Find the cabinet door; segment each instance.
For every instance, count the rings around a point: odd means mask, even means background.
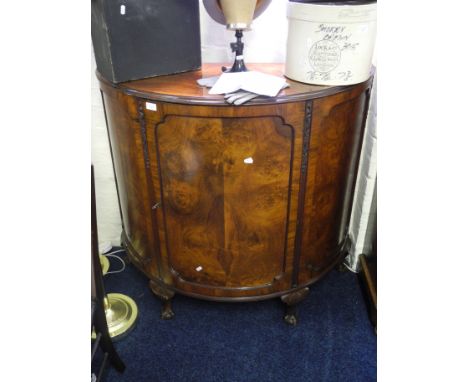
[[[231,288],[254,287],[269,285],[284,272],[293,134],[291,126],[284,125],[280,117],[213,118],[166,116],[164,120],[155,127],[161,195],[169,266],[176,277],[190,283]]]

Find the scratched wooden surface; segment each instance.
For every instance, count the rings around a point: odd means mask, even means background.
[[[352,201],[370,81],[347,87],[317,87],[291,82],[291,88],[283,93],[281,103],[274,99],[265,99],[260,103],[236,107],[224,104],[221,96],[208,96],[205,89],[193,83],[197,76],[215,73],[219,65],[207,65],[202,71],[155,78],[115,85],[101,81],[123,224],[122,239],[135,265],[162,288],[201,298],[237,301],[260,299],[282,295],[315,282],[341,260]],[[264,64],[270,73],[281,73],[282,65]],[[156,104],[156,110],[146,109],[146,101]],[[306,118],[305,109],[311,104],[311,119]],[[304,135],[306,128],[310,128],[310,138]],[[302,236],[297,243],[296,236],[299,232]]]

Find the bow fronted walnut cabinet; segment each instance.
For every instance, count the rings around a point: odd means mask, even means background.
[[[122,241],[132,261],[149,279],[150,289],[163,300],[162,318],[172,318],[171,300],[176,293],[209,300],[243,302],[278,297],[286,304],[285,321],[296,324],[295,305],[307,295],[309,286],[318,280],[342,260],[347,250],[347,235],[357,169],[368,103],[371,80],[353,86],[329,87],[307,85],[288,80],[290,86],[274,98],[259,97],[242,106],[227,105],[222,96],[208,95],[208,89],[198,86],[196,79],[220,74],[220,65],[206,65],[199,71],[116,84],[112,84],[99,77],[105,111],[123,226]],[[251,64],[250,68],[282,76],[283,66],[279,64]]]

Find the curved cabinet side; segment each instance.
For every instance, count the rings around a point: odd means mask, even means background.
[[[340,258],[345,249],[356,175],[364,127],[365,115],[368,96],[366,91],[367,87],[363,85],[355,87],[349,91],[314,101],[312,116],[311,137],[309,149],[309,164],[307,172],[306,192],[304,210],[304,221],[300,265],[299,283],[304,283],[321,273]]]
[[[130,256],[137,266],[149,276],[154,278],[159,272],[159,267],[155,259],[154,253],[157,247],[152,230],[151,217],[151,207],[148,195],[148,188],[143,154],[142,133],[138,119],[138,113],[134,99],[111,87],[101,84],[101,88],[111,150],[117,186],[123,226],[122,243],[128,250]]]

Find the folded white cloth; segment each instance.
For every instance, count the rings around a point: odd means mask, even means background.
[[[223,73],[212,87],[208,94],[222,94],[231,93],[240,90],[249,91],[249,92],[272,97],[276,96],[286,82],[285,78],[254,71],[246,71],[248,72],[227,73]]]
[[[198,79],[197,82],[200,86],[212,87],[216,82],[219,78],[219,76],[212,76],[214,77],[209,77]]]
[[[289,86],[284,78],[270,75],[259,72],[241,72],[237,73],[224,73],[220,76],[209,77],[198,79],[197,82],[200,86],[212,87],[208,94],[225,94],[224,98],[229,104],[239,105],[243,104],[261,95],[271,96],[276,96],[281,90]]]

